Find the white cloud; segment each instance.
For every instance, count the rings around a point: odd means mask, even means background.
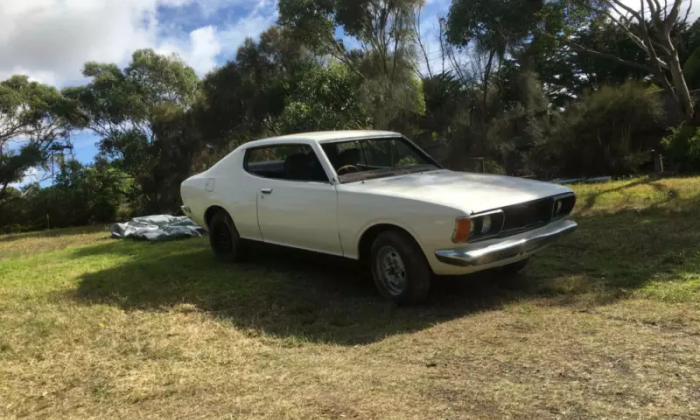
[[[89,60],[122,62],[133,49],[152,45],[155,40],[155,0],[100,1],[54,0],[24,0],[0,3],[0,77],[5,77],[17,71],[22,71],[39,80],[54,83],[77,78],[83,63]]]
[[[277,17],[277,13],[270,13],[266,15],[259,14],[256,9],[251,14],[231,25],[217,28],[212,25],[199,28],[191,32],[187,40],[168,39],[159,46],[158,51],[164,53],[176,53],[192,66],[201,77],[217,65],[217,59],[225,60],[233,58],[238,48],[247,37],[256,37],[263,31],[274,23]]]
[[[221,45],[218,38],[216,29],[212,26],[206,26],[190,32],[188,39],[182,43],[175,40],[168,40],[158,48],[158,52],[165,53],[176,53],[192,66],[198,74],[202,75],[211,69],[216,66],[216,58],[221,51]]]
[[[123,65],[127,63],[132,52],[139,48],[153,48],[159,51],[178,53],[201,74],[215,66],[217,58],[223,52],[234,51],[245,36],[256,36],[274,21],[274,0],[259,0],[254,3],[248,0],[0,0],[0,81],[16,73],[22,73],[42,82],[60,86],[81,80],[80,70],[86,61],[114,62]],[[205,22],[202,27],[187,33],[160,19],[159,8],[165,6],[171,7],[195,6],[212,20],[219,18],[214,11],[236,4],[247,9],[248,16],[226,16],[231,22]]]
[[[246,37],[257,37],[263,31],[274,23],[277,18],[276,12],[268,15],[254,14],[245,19],[240,21],[235,25],[229,27],[219,33],[219,35],[222,45],[223,52],[229,56],[234,55],[240,45],[242,44]]]

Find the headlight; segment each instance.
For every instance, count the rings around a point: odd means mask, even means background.
[[[488,234],[491,229],[492,220],[491,216],[487,215],[482,217],[481,222],[481,232],[479,233],[483,234],[481,235]]]
[[[552,216],[553,220],[559,219],[565,217],[569,215],[573,209],[576,203],[576,197],[573,193],[561,196],[555,197]]]
[[[454,233],[452,239],[454,243],[465,243],[463,242],[485,239],[496,236],[500,233],[505,221],[505,216],[502,210],[497,210],[474,216],[457,218]]]

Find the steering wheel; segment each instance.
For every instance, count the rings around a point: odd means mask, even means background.
[[[336,172],[338,176],[347,174],[352,173],[359,173],[360,169],[353,165],[345,165],[337,170]]]

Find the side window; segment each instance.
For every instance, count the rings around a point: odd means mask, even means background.
[[[312,148],[308,145],[300,144],[285,144],[248,149],[245,156],[244,168],[247,172],[261,177],[294,181],[330,182],[321,164]]]

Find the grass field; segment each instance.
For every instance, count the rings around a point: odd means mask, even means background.
[[[251,262],[233,267],[213,262],[206,239],[157,244],[111,240],[105,228],[73,229],[0,237],[0,418],[44,418],[477,419],[680,419],[700,417],[700,178],[654,180],[643,179],[575,187],[580,199],[574,217],[580,230],[537,257],[515,284],[507,287],[489,274],[439,280],[428,305],[400,308],[379,299],[371,283],[351,264],[305,254],[260,248]]]

